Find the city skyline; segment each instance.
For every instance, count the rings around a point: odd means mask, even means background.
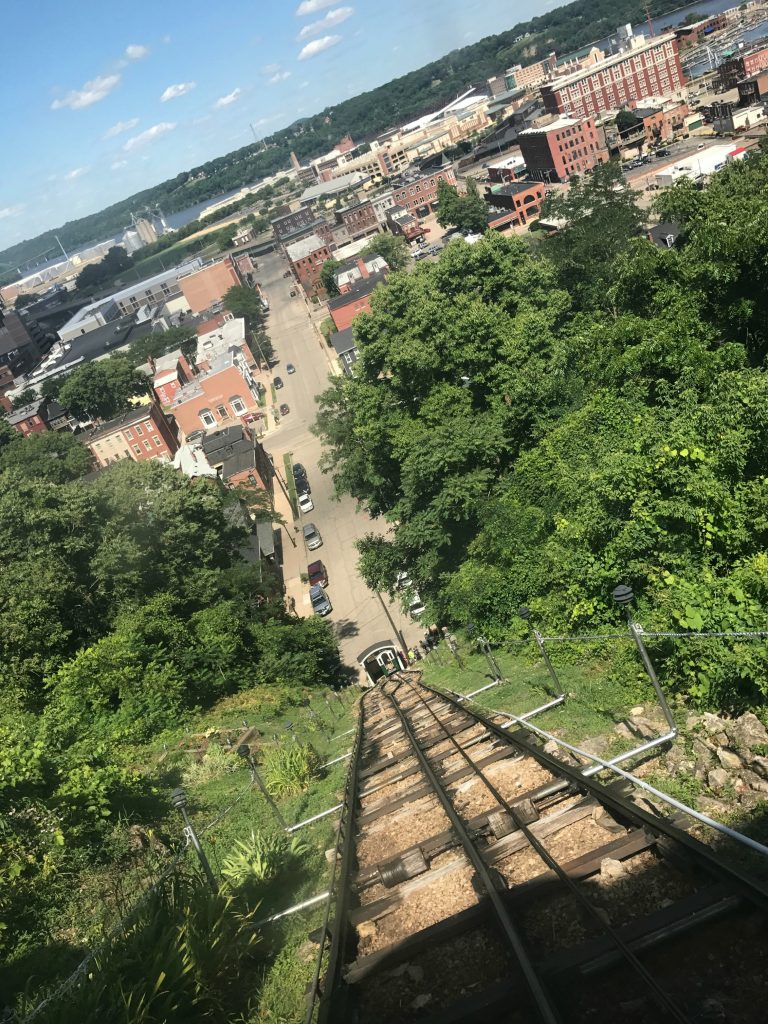
[[[525,0],[512,11],[500,0],[428,0],[416,10],[404,0],[394,0],[385,8],[369,0],[297,0],[279,10],[254,11],[244,0],[235,0],[223,10],[169,1],[160,8],[141,0],[119,13],[86,0],[79,6],[76,32],[70,14],[48,0],[43,0],[35,33],[29,33],[17,1],[6,14],[6,33],[15,41],[0,72],[3,94],[18,97],[6,114],[5,147],[13,156],[4,169],[0,199],[0,250],[94,211],[249,143],[254,134],[265,137],[298,119],[375,87],[484,36],[509,29],[518,21],[558,6],[553,0]],[[46,54],[46,64],[38,68],[40,52]]]

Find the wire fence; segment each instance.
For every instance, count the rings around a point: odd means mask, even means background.
[[[198,840],[210,835],[247,797],[256,795],[263,786],[258,784],[255,774],[255,766],[250,758],[252,776],[230,803],[210,821],[196,830],[184,813],[183,840],[168,864],[127,910],[121,914],[117,922],[102,939],[88,950],[71,973],[54,987],[34,1008],[20,1016],[11,1006],[0,1011],[0,1024],[32,1024],[54,1003],[65,998],[87,979],[92,964],[109,950],[115,942],[129,929],[149,900],[183,864],[190,850],[195,848],[205,873],[210,873],[210,866],[205,863],[206,857]],[[324,818],[331,812],[326,811],[294,826],[286,826],[279,816],[278,825],[288,833]],[[284,740],[290,743],[296,740],[295,728],[291,727]],[[324,768],[345,760],[346,754],[320,766]],[[311,713],[303,724],[309,732],[314,725]],[[304,902],[310,907],[320,900],[318,896]],[[344,715],[336,716],[328,703],[329,712],[335,722]],[[278,919],[284,915],[278,914],[266,919],[264,923]],[[346,703],[339,697],[339,704],[346,711]],[[338,734],[329,738],[329,744],[338,739]],[[273,802],[268,799],[267,803],[274,812]],[[278,743],[282,739],[276,734],[273,738]]]

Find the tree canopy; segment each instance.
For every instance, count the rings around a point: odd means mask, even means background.
[[[354,324],[360,358],[351,376],[335,380],[322,397],[316,429],[327,446],[326,464],[339,491],[352,494],[391,524],[388,534],[367,537],[359,544],[361,572],[373,586],[393,588],[397,572],[407,569],[435,618],[457,627],[473,622],[499,641],[517,635],[516,609],[525,603],[543,624],[586,631],[616,620],[609,593],[618,582],[631,583],[645,622],[669,629],[760,627],[768,612],[764,530],[768,459],[763,412],[768,395],[764,369],[767,310],[763,226],[768,218],[768,157],[759,154],[723,170],[703,193],[682,182],[660,196],[658,213],[682,225],[682,245],[661,250],[642,237],[633,194],[620,186],[610,165],[574,184],[569,197],[550,205],[568,226],[533,250],[523,240],[488,234],[474,246],[454,241],[436,264],[422,264],[410,275],[395,274]],[[723,708],[741,707],[765,700],[768,663],[761,647],[723,643],[694,660],[672,639],[660,656],[668,684],[699,704]]]
[[[402,236],[385,233],[381,233],[371,238],[360,252],[359,256],[364,259],[377,255],[383,256],[391,270],[395,271],[403,269],[408,265],[411,259],[411,254],[408,244]]]
[[[321,269],[319,280],[327,296],[331,298],[339,294],[339,289],[335,281],[335,275],[341,264],[336,259],[330,259],[325,261]]]
[[[76,369],[66,377],[58,390],[58,401],[78,419],[109,419],[128,409],[132,399],[147,393],[148,384],[146,378],[135,370],[134,360],[119,353],[106,360],[92,361]]]
[[[456,188],[442,179],[438,182],[437,198],[439,203],[437,217],[438,223],[443,227],[454,226],[464,234],[482,234],[488,227],[488,206],[479,194],[474,180],[470,178],[467,182],[466,195],[460,195]]]

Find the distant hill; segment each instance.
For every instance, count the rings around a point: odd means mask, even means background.
[[[440,59],[377,88],[330,107],[313,116],[302,119],[266,138],[263,143],[253,144],[206,163],[90,215],[69,222],[0,252],[0,263],[22,264],[56,245],[54,234],[68,250],[117,234],[129,221],[131,210],[158,205],[167,213],[172,213],[247,184],[251,184],[287,167],[291,150],[303,161],[327,151],[346,133],[363,142],[396,125],[435,109],[454,98],[471,84],[481,82],[515,63],[530,64],[555,49],[560,56],[612,33],[622,23],[645,20],[644,0],[580,0],[451,52]],[[679,6],[677,0],[650,0],[651,15],[665,14]]]

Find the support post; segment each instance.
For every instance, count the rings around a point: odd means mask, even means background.
[[[676,734],[677,729],[673,714],[666,698],[643,640],[643,631],[641,626],[635,622],[631,613],[630,605],[634,598],[632,588],[626,585],[619,585],[612,592],[613,599],[620,607],[624,607],[626,613],[629,631],[634,641],[644,668],[652,684],[666,721],[671,731]]]
[[[219,888],[209,862],[203,850],[198,837],[192,824],[187,811],[187,797],[184,789],[180,787],[172,791],[171,800],[172,804],[181,814],[184,824],[184,833],[194,848],[212,892],[217,893]]]
[[[267,789],[259,774],[256,763],[249,745],[241,744],[237,749],[237,754],[248,763],[250,770],[252,782],[256,785],[262,794],[280,825],[284,830],[287,826],[286,822],[282,815],[273,798]]]
[[[555,687],[556,693],[560,697],[564,696],[564,690],[546,649],[542,634],[531,624],[531,611],[526,607],[520,607],[518,614],[527,624],[539,649],[541,655],[551,679]]]

